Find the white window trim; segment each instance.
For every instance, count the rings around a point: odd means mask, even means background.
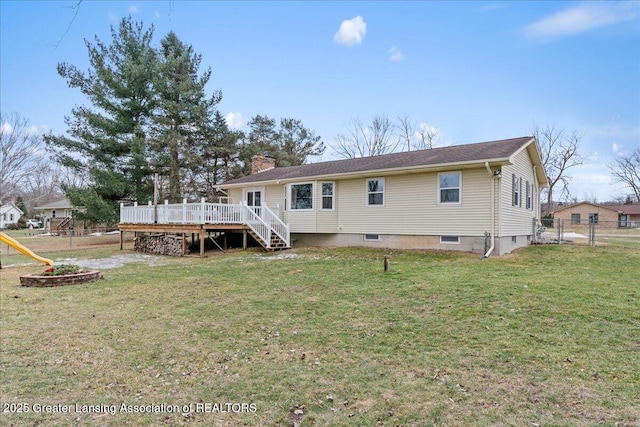
[[[522,177],[514,175],[513,173],[512,178],[512,206],[520,208],[522,207],[522,201],[523,197],[522,190]],[[516,203],[516,194],[518,195]]]
[[[440,238],[440,244],[460,244],[460,238],[459,236],[455,236],[447,235],[445,236],[441,235]],[[455,238],[458,240],[454,241],[447,241],[442,239],[444,238]]]
[[[315,188],[313,180],[306,182],[298,182],[289,184],[289,211],[294,212],[306,212],[313,211],[315,205],[314,200]],[[311,199],[312,207],[305,209],[299,209],[293,208],[291,204],[293,200],[293,197],[291,193],[292,189],[292,186],[297,185],[305,185],[307,184],[311,184]]]
[[[334,181],[321,181],[319,187],[320,191],[320,205],[319,203],[320,210],[325,211],[333,211],[335,210],[336,192],[336,185]],[[332,195],[330,196],[332,200],[332,207],[329,209],[323,207],[323,201],[324,197],[329,197],[322,194],[322,190],[323,184],[331,184],[332,186]]]
[[[380,235],[377,233],[365,233],[363,236],[364,241],[374,242],[378,242],[382,239],[380,239]],[[376,236],[378,237],[374,239],[370,238],[367,238],[367,236]]]
[[[384,207],[386,203],[386,182],[384,177],[376,177],[372,178],[367,178],[365,181],[366,198],[365,202],[367,207],[374,207],[372,208]],[[380,192],[373,193],[369,191],[369,187],[368,185],[369,181],[373,181],[374,180],[378,180],[382,181],[383,185],[382,196],[383,199],[382,204],[369,204],[369,194],[376,194]]]
[[[265,206],[265,188],[264,186],[262,187],[258,187],[244,188],[243,191],[243,203],[246,204],[247,197],[247,193],[259,191],[261,194],[261,206]]]
[[[284,210],[286,213],[289,209],[288,208],[288,194],[289,188],[287,184],[283,185],[283,202]]]
[[[437,203],[444,205],[458,205],[462,204],[462,184],[463,182],[462,171],[448,171],[446,172],[442,172],[438,173],[437,178]],[[453,174],[456,173],[459,175],[459,186],[457,187],[459,191],[459,200],[456,202],[441,202],[441,194],[440,179],[440,175],[445,174]],[[455,187],[450,187],[450,189],[457,188]]]

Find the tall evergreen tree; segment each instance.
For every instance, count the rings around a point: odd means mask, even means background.
[[[325,147],[319,136],[309,129],[305,128],[301,120],[290,118],[284,118],[280,120],[279,127],[276,126],[276,121],[266,116],[256,115],[248,124],[250,130],[244,142],[239,149],[239,157],[240,163],[236,169],[236,175],[248,175],[251,170],[250,162],[252,157],[259,154],[269,156],[273,158],[277,167],[297,165],[304,164],[309,156],[320,155],[324,152]]]
[[[197,174],[200,179],[199,185],[203,196],[214,200],[216,195],[214,189],[215,185],[219,183],[233,178],[232,168],[238,157],[239,142],[244,136],[243,132],[230,130],[225,119],[219,111],[215,111],[212,124],[207,130],[204,143],[201,148],[200,154],[203,162],[201,166],[197,171]]]
[[[238,161],[233,170],[233,175],[237,177],[251,174],[251,158],[256,155],[266,155],[276,158],[278,150],[277,140],[279,136],[276,130],[276,121],[267,116],[257,115],[248,122],[249,130],[245,137],[238,148]]]
[[[202,57],[194,52],[193,47],[182,42],[175,33],[171,32],[161,40],[159,66],[153,82],[158,95],[155,104],[154,126],[155,142],[154,147],[157,151],[156,160],[157,166],[169,170],[169,200],[176,202],[197,191],[197,178],[194,174],[204,163],[201,153],[201,146],[206,143],[207,130],[211,125],[215,106],[221,99],[221,91],[214,91],[211,96],[207,96],[205,87],[211,76],[210,67],[199,76],[199,69]]]
[[[79,174],[88,176],[91,188],[66,188],[65,191],[74,205],[85,207],[84,219],[105,222],[114,222],[118,220],[117,202],[124,199],[144,201],[152,194],[152,189],[148,159],[149,154],[147,140],[151,115],[156,97],[151,79],[157,63],[156,52],[151,46],[153,27],[145,30],[142,23],[133,23],[130,17],[121,20],[118,28],[111,27],[112,40],[110,45],[104,43],[96,37],[94,43],[85,40],[89,55],[90,68],[85,73],[72,64],[62,63],[58,64],[58,73],[67,80],[69,87],[79,89],[88,99],[91,105],[72,108],[71,116],[64,119],[68,127],[67,135],[46,135],[45,140],[55,153],[59,161]]]
[[[300,120],[291,118],[284,118],[280,120],[279,139],[279,158],[280,156],[279,166],[285,166],[300,165],[305,163],[308,156],[315,156],[323,154],[325,150],[325,146],[320,137],[315,135],[312,131],[306,128]]]

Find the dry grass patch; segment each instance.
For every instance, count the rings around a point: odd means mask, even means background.
[[[391,273],[382,273],[383,251],[363,249],[311,249],[287,251],[287,257],[259,252],[235,252],[210,258],[166,258],[164,265],[129,264],[105,272],[106,281],[69,288],[39,289],[17,287],[17,277],[32,267],[2,269],[1,297],[3,402],[96,405],[117,405],[117,413],[0,414],[1,424],[112,425],[471,425],[634,425],[640,421],[640,411],[634,402],[640,392],[637,354],[640,350],[637,273],[640,268],[640,252],[624,242],[612,242],[605,247],[544,246],[528,248],[510,256],[480,262],[476,256],[441,252],[393,251]],[[190,405],[187,412],[119,413],[122,405]],[[199,411],[197,404],[251,404],[255,411]],[[102,257],[119,252],[103,248],[94,250]]]

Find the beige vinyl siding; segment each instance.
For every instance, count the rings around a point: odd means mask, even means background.
[[[279,212],[281,216],[284,210],[283,204],[284,202],[284,198],[283,185],[274,185],[265,186],[265,191],[264,200],[267,205],[271,210],[275,212]]]
[[[325,181],[303,181],[291,183],[286,186],[287,196],[290,197],[290,187],[292,184],[313,183],[313,210],[292,210],[289,205],[286,212],[285,221],[289,223],[293,233],[336,233],[338,230],[338,197],[339,193],[337,181],[323,180]],[[321,207],[322,202],[321,187],[321,182],[334,182],[334,210],[322,210]]]
[[[540,189],[534,176],[533,167],[527,151],[524,150],[514,156],[514,160],[512,165],[503,166],[500,187],[500,198],[501,202],[500,211],[500,236],[532,235],[532,220],[538,216],[539,208],[539,195]],[[513,196],[512,189],[512,180],[513,174],[522,179],[521,206],[512,206],[512,200]],[[532,209],[526,209],[526,181],[533,185]]]
[[[306,180],[301,180],[303,181],[291,183],[286,185],[287,199],[287,211],[286,220],[290,226],[290,231],[294,233],[315,233],[317,229],[317,214],[319,206],[318,203],[318,187],[317,182]],[[308,183],[313,183],[313,207],[311,210],[303,209],[291,209],[291,185],[300,184],[305,184]]]
[[[283,210],[284,196],[283,189],[283,185],[273,185],[266,186],[262,185],[247,187],[246,188],[263,190],[262,200],[271,210],[275,211],[279,208],[281,213]],[[230,198],[230,203],[235,204],[240,204],[244,202],[244,189],[240,188],[232,188],[227,191]]]
[[[243,201],[243,189],[241,188],[232,188],[227,190],[227,192],[229,196],[229,203],[236,204],[241,204]]]
[[[322,181],[316,181],[314,189],[316,197],[314,201],[317,213],[316,226],[316,232],[321,233],[338,233],[338,219],[339,205],[338,201],[339,189],[339,181],[329,180],[324,180]],[[321,182],[332,182],[334,185],[333,210],[322,210],[322,189]]]
[[[440,172],[461,172],[461,203],[438,203],[438,172],[425,172],[399,175],[387,175],[379,173],[352,179],[301,180],[292,183],[263,186],[265,192],[263,199],[274,211],[279,204],[281,218],[290,225],[291,233],[320,233],[437,236],[484,236],[484,232],[491,232],[491,186],[495,185],[496,206],[495,213],[497,236],[531,235],[532,231],[532,219],[538,216],[540,189],[535,179],[531,161],[527,149],[514,156],[514,164],[503,166],[501,179],[493,179],[484,167],[465,169],[451,168]],[[288,205],[290,203],[290,185],[313,182],[313,210],[291,210],[289,205],[285,207],[285,188]],[[367,206],[367,179],[385,178],[384,204],[380,206]],[[334,210],[322,210],[321,182],[334,182]],[[512,207],[512,173],[522,178],[522,207]],[[233,188],[228,190],[232,203],[241,203],[243,199],[243,189]],[[532,209],[526,209],[526,181],[533,185]]]
[[[478,236],[490,230],[490,178],[485,169],[462,170],[462,201],[458,204],[438,204],[438,176],[437,172],[390,176],[371,175],[372,177],[340,181],[338,196],[338,233],[437,235]],[[384,206],[367,206],[366,179],[385,177]]]

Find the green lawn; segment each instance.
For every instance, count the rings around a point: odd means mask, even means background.
[[[37,266],[4,268],[1,273],[1,378],[3,409],[27,408],[29,413],[1,413],[0,425],[220,425],[343,426],[514,425],[638,425],[640,421],[640,241],[609,239],[604,246],[535,246],[507,256],[480,261],[477,256],[442,252],[391,252],[391,272],[382,272],[383,251],[360,249],[298,249],[273,254],[237,251],[208,258],[163,258],[163,265],[131,264],[103,271],[105,280],[92,284],[40,289],[18,287],[18,275],[43,270]],[[82,250],[82,257],[99,257],[123,254],[114,247]],[[66,409],[72,413],[33,413]],[[44,253],[51,258],[69,254]]]

